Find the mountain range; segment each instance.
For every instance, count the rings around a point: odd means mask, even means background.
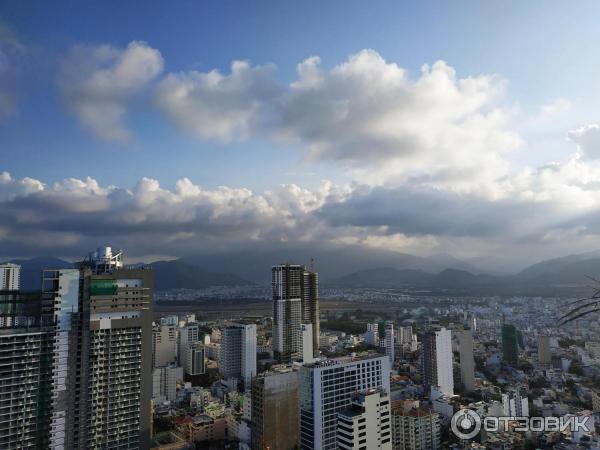
[[[211,272],[179,260],[172,261],[160,261],[150,264],[154,269],[154,276],[155,289],[160,290],[179,288],[200,289],[215,286],[231,286],[248,285],[253,284],[232,273]],[[74,268],[73,263],[61,259],[50,257],[37,257],[27,260],[12,260],[10,262],[21,265],[21,289],[25,291],[37,290],[41,288],[42,269],[59,269]]]
[[[591,293],[589,285],[593,283],[588,277],[600,276],[600,252],[573,255],[542,261],[514,274],[508,275],[493,275],[479,271],[471,265],[447,255],[438,255],[428,258],[391,252],[362,253],[359,259],[353,249],[341,249],[333,251],[325,250],[317,254],[317,270],[320,275],[321,285],[328,287],[364,288],[393,288],[411,291],[422,291],[446,295],[503,295],[558,296],[585,295]],[[151,263],[155,271],[155,288],[159,290],[178,288],[200,289],[212,286],[234,286],[270,283],[270,268],[273,264],[287,261],[279,252],[232,255],[217,255]],[[21,283],[23,290],[39,289],[42,269],[56,269],[72,267],[72,263],[57,258],[38,257],[33,259],[10,261],[22,266]],[[310,255],[298,252],[291,254],[290,262],[303,263],[310,260]]]

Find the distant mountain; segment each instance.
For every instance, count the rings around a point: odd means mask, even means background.
[[[530,266],[518,273],[519,276],[524,277],[536,277],[541,275],[558,273],[569,266],[575,263],[588,260],[594,258],[589,254],[575,254],[543,261]]]
[[[319,273],[321,285],[327,286],[389,288],[437,292],[446,295],[513,295],[542,296],[583,296],[591,293],[587,276],[600,278],[600,252],[593,252],[556,258],[537,263],[516,274],[499,276],[483,273],[470,264],[444,254],[424,257],[378,249],[368,249],[350,246],[346,247],[317,249],[292,247],[269,251],[241,251],[234,253],[198,256],[171,261],[159,261],[151,264],[155,270],[155,288],[161,290],[175,288],[199,289],[214,286],[250,285],[254,283],[269,284],[271,265],[286,262],[308,264],[314,256],[315,268]],[[22,265],[21,282],[23,291],[40,289],[42,269],[72,268],[71,262],[51,257],[38,257],[33,259],[10,261]]]
[[[397,269],[387,267],[378,269],[359,271],[331,281],[327,284],[332,286],[349,287],[393,288],[441,290],[453,289],[462,291],[473,288],[480,288],[487,285],[492,285],[498,282],[497,278],[489,275],[481,274],[474,274],[467,271],[455,269],[446,269],[436,274],[425,272],[421,270]]]
[[[243,278],[262,284],[270,283],[271,267],[276,264],[287,262],[302,264],[308,264],[313,257],[315,262],[315,268],[319,273],[320,281],[325,283],[357,271],[387,267],[396,269],[419,270],[432,273],[436,273],[450,267],[477,273],[478,269],[465,262],[446,255],[437,255],[429,257],[423,257],[381,249],[372,249],[361,246],[329,247],[299,247],[293,246],[287,247],[279,245],[278,250],[246,250],[233,253],[201,255],[180,259],[208,270],[222,272],[232,272]]]
[[[390,288],[436,292],[451,295],[512,295],[535,296],[584,296],[592,293],[589,285],[594,283],[585,276],[591,276],[600,279],[600,258],[581,259],[582,255],[573,255],[569,257],[541,262],[515,275],[497,276],[486,274],[474,274],[468,271],[451,268],[445,269],[437,273],[430,273],[418,270],[400,270],[388,267],[371,270],[358,271],[330,281],[329,285],[337,287],[347,287]]]
[[[156,290],[164,290],[177,288],[200,289],[212,286],[229,286],[250,285],[252,283],[234,274],[230,273],[210,272],[191,264],[178,260],[172,261],[160,261],[150,264],[154,270],[154,285]]]
[[[515,278],[525,281],[556,285],[583,285],[591,283],[589,276],[600,280],[600,258],[583,259],[577,258],[578,254],[572,256],[546,261],[535,265],[528,268],[516,275]]]
[[[41,290],[41,285],[42,271],[45,269],[61,269],[72,268],[73,264],[58,258],[50,257],[36,257],[28,260],[11,260],[10,262],[21,266],[20,282],[22,291]]]
[[[210,272],[191,264],[176,260],[174,261],[161,261],[150,264],[154,268],[155,284],[155,289],[161,290],[175,288],[201,289],[212,286],[223,286],[246,285],[253,284],[231,273],[224,273]],[[43,269],[60,269],[73,268],[73,263],[52,257],[37,257],[26,260],[15,260],[9,261],[21,266],[21,291],[41,290],[41,278]]]

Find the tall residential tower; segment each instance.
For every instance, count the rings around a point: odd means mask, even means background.
[[[351,405],[353,397],[357,392],[373,388],[380,388],[386,393],[390,393],[390,367],[388,357],[377,354],[360,357],[342,357],[303,365],[300,369],[300,429],[301,449],[320,449],[327,450],[337,448],[336,438],[338,422],[337,414]]]
[[[423,372],[424,384],[428,390],[431,386],[436,386],[440,388],[441,392],[447,395],[454,395],[453,366],[453,357],[451,339],[451,331],[445,328],[429,330],[423,334],[422,352]]]
[[[113,253],[108,247],[91,254],[79,269],[45,270],[43,277],[43,297],[54,302],[56,327],[55,336],[53,377],[51,446],[61,448],[120,448],[124,449],[147,448],[150,444],[152,377],[152,271],[145,268],[124,268],[122,261],[122,252]]]
[[[273,348],[276,358],[283,361],[288,361],[295,357],[300,357],[302,350],[302,324],[312,324],[313,342],[313,355],[317,356],[320,329],[319,324],[318,279],[317,273],[306,269],[303,265],[283,264],[272,267],[273,320]]]

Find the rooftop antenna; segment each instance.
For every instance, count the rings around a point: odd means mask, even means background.
[[[314,272],[314,257],[311,256],[310,261],[310,265],[309,267],[311,272]]]

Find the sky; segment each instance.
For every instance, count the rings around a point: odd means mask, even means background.
[[[599,53],[595,49],[600,37],[598,2],[518,1],[345,2],[217,1],[191,2],[55,2],[3,0],[0,4],[0,257],[47,255],[75,257],[102,243],[125,247],[133,259],[141,260],[290,247],[358,247],[422,255],[448,254],[489,268],[520,267],[546,258],[599,249],[598,210],[600,199]]]

